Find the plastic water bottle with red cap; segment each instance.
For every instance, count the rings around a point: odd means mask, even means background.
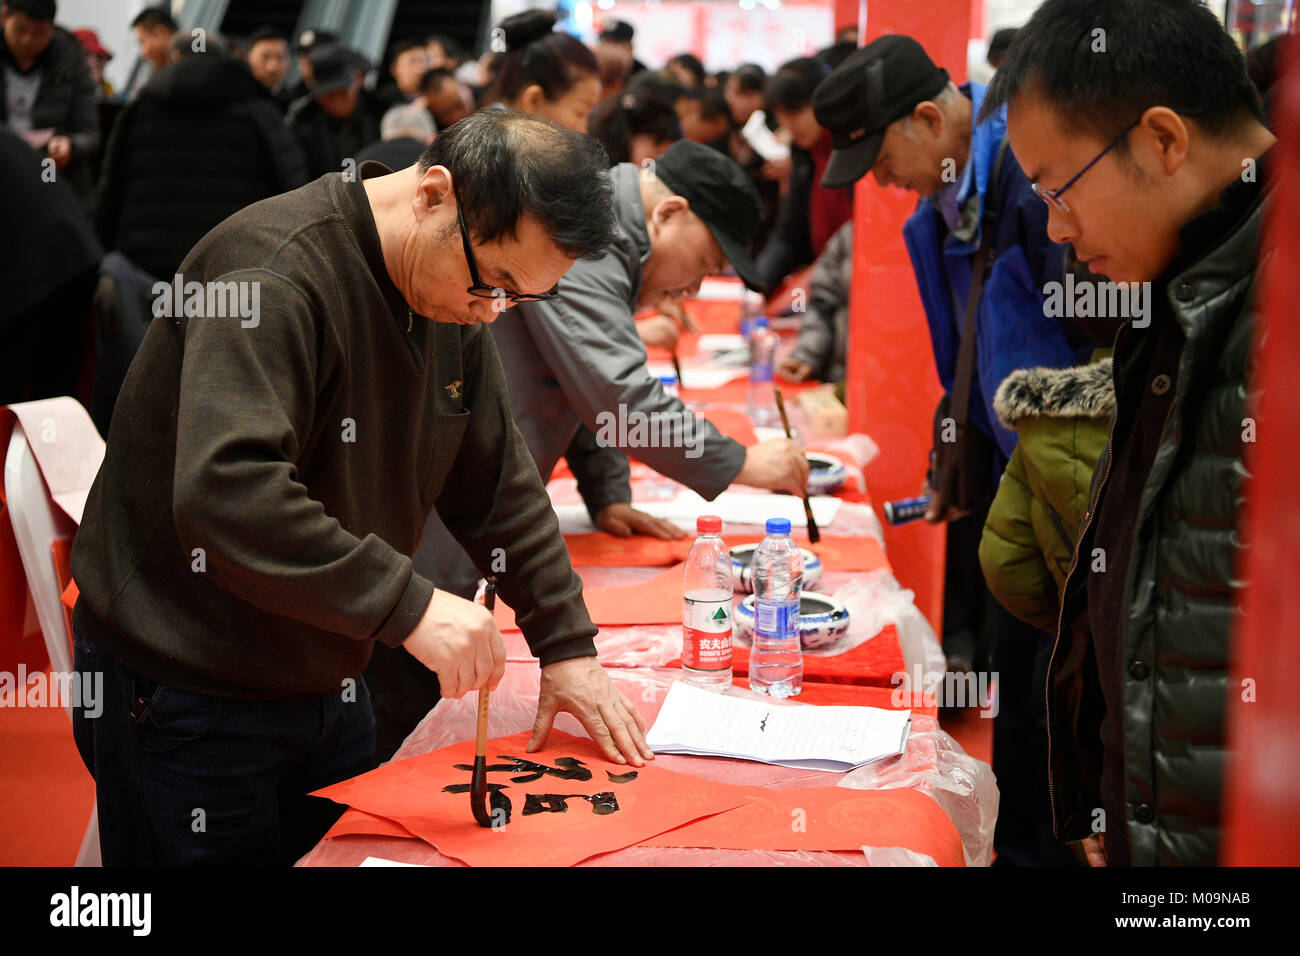
[[[722,520],[716,516],[702,516],[697,519],[698,537],[688,553],[684,575],[683,645],[682,662],[685,681],[708,689],[725,690],[732,683],[732,606],[734,591],[730,555],[721,535]]]
[[[755,605],[755,626],[749,664],[750,690],[781,698],[799,695],[802,689],[803,666],[800,633],[800,607],[803,567],[803,555],[789,537],[791,525],[787,518],[770,518],[765,524],[766,536],[752,558]]]

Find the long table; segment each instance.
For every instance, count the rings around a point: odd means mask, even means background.
[[[970,757],[940,728],[933,703],[900,694],[899,675],[920,663],[914,641],[905,655],[896,621],[881,621],[858,586],[869,577],[877,587],[870,599],[897,587],[882,549],[878,566],[862,571],[825,570],[818,591],[855,596],[859,617],[882,624],[877,628],[860,620],[841,645],[805,655],[805,684],[798,703],[912,708],[912,729],[905,754],[844,774],[797,770],[729,759],[660,754],[655,764],[674,771],[729,783],[759,786],[772,790],[832,786],[893,792],[916,789],[935,798],[946,814],[923,832],[901,833],[887,826],[863,834],[857,851],[758,851],[636,846],[591,858],[579,865],[858,865],[987,863],[997,799],[990,767]],[[672,682],[680,677],[681,617],[648,624],[602,624],[596,642],[601,662],[650,726]],[[663,574],[684,546],[645,539],[622,541],[575,533],[568,538],[585,590],[636,586]],[[460,865],[423,841],[369,833],[364,815],[349,810],[335,829],[299,863],[306,866],[357,865],[368,857],[425,865]],[[506,677],[492,697],[491,738],[530,730],[537,708],[539,668],[518,630],[503,630],[508,659]],[[476,694],[441,702],[405,742],[393,759],[397,761],[474,737]],[[846,489],[846,500],[834,522],[822,529],[824,538],[880,537],[879,526],[864,487]],[[738,428],[736,388],[725,386],[705,394],[684,394],[701,415],[728,418],[729,430]],[[691,307],[704,332],[734,330],[735,304],[697,303]],[[633,503],[663,491],[665,479],[633,462]],[[560,468],[548,488],[557,507],[578,501],[574,479]],[[748,650],[737,642],[733,693],[746,696]],[[684,379],[702,361],[686,336],[679,347]],[[738,540],[761,538],[759,526],[728,526],[724,536]],[[562,713],[555,728],[585,737],[576,719]]]

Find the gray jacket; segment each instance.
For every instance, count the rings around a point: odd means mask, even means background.
[[[621,440],[622,429],[609,429],[610,418],[630,415],[659,416],[662,438],[657,447],[639,443],[621,449],[711,500],[733,481],[744,463],[745,447],[720,433],[707,420],[694,418],[683,402],[667,393],[646,367],[647,353],[635,327],[634,315],[643,266],[651,251],[636,165],[622,163],[609,170],[614,186],[617,239],[600,260],[579,260],[559,283],[560,296],[554,300],[523,304],[502,315],[491,327],[509,384],[511,408],[544,481],[584,426],[603,441]],[[581,484],[595,469],[610,476],[598,493],[610,501],[631,499],[626,490],[626,470],[607,469],[601,460],[620,453],[613,447],[600,447],[595,453],[569,459]],[[580,436],[578,444],[591,453],[593,442]]]
[[[567,458],[592,519],[607,504],[631,501],[626,451],[711,500],[727,488],[743,465],[746,449],[701,418],[694,417],[684,403],[668,394],[646,368],[647,354],[633,320],[645,261],[651,252],[636,166],[623,163],[612,168],[617,239],[601,259],[577,262],[559,283],[560,296],[554,300],[520,305],[502,315],[490,327],[506,374],[512,415],[545,482],[561,457]],[[478,572],[433,511],[413,562],[416,570],[440,588],[467,598],[472,596]],[[621,440],[620,429],[607,427],[611,416],[617,424],[621,407],[624,419],[634,413],[659,415],[659,446],[612,447],[609,439]]]
[[[797,343],[791,358],[812,365],[812,377],[825,382],[838,382],[844,380],[847,344],[849,299],[852,280],[853,225],[850,220],[839,228],[827,243],[814,266],[810,281],[808,309],[802,317]]]

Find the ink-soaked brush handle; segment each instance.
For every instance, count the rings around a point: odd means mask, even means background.
[[[485,756],[490,692],[486,686],[478,690],[478,705],[476,743],[476,758]],[[496,592],[496,576],[488,576],[485,591],[485,607],[489,614],[494,613]]]
[[[483,827],[491,827],[492,819],[487,807],[486,768],[485,758],[490,694],[489,689],[485,686],[478,691],[478,706],[476,736],[476,745],[471,784],[471,805],[475,820]],[[495,576],[488,578],[485,593],[485,606],[489,613],[494,612],[496,585]]]
[[[819,530],[813,515],[809,498],[806,489],[802,496],[802,502],[804,507],[809,538],[811,544],[818,544],[820,537]],[[792,435],[782,393],[779,386],[774,386],[774,397],[784,429],[787,438],[792,440]]]
[[[483,758],[485,754],[490,692],[486,686],[478,690],[478,705],[476,739],[476,748],[475,752],[476,758]]]

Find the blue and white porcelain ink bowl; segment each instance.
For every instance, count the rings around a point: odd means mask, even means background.
[[[818,452],[807,452],[806,457],[810,470],[806,488],[810,495],[824,495],[833,493],[843,486],[848,476],[847,468],[841,460],[831,455]]]
[[[829,595],[806,591],[801,594],[800,605],[800,636],[803,649],[808,650],[830,646],[848,631],[850,616],[847,607]],[[752,641],[755,615],[753,594],[749,594],[735,607],[733,619],[734,628],[738,634]]]
[[[749,593],[753,592],[752,569],[752,560],[758,544],[746,544],[729,548],[733,577],[733,586],[736,593]],[[805,590],[815,587],[822,574],[823,567],[818,557],[809,550],[800,548],[804,563],[802,585]]]

